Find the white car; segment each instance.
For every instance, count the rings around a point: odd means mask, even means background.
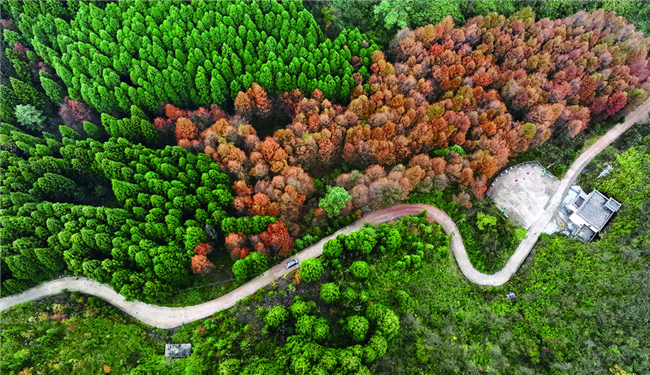
[[[299,264],[299,260],[298,259],[294,259],[290,261],[286,264],[286,267],[287,269]]]

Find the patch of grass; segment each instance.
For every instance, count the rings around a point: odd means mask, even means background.
[[[523,228],[518,228],[515,230],[515,234],[518,240],[520,241],[524,239],[527,233],[527,230]]]

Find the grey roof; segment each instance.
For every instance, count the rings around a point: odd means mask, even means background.
[[[610,197],[605,206],[614,212],[618,211],[619,208],[620,210],[621,204],[612,198]]]
[[[574,204],[575,206],[579,208],[585,200],[585,198],[581,196],[579,196],[575,199]]]
[[[572,233],[572,236],[575,237],[582,239],[583,242],[586,243],[592,240],[596,233],[586,226],[584,225],[583,225],[578,228]]]
[[[603,228],[615,211],[608,207],[608,198],[599,192],[595,190],[591,193],[590,193],[585,201],[575,213],[590,224],[592,230],[599,231]],[[620,208],[619,202],[613,201],[617,203]]]
[[[185,344],[166,344],[165,349],[165,356],[172,358],[182,358],[189,357],[192,352],[192,344],[187,343]]]

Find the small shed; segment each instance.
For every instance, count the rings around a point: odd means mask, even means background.
[[[165,356],[171,358],[184,358],[189,357],[192,353],[192,344],[188,343],[183,344],[166,344],[165,349]]]

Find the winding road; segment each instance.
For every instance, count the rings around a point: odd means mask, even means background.
[[[445,212],[433,206],[424,204],[400,204],[367,215],[349,226],[338,231],[270,269],[247,283],[225,295],[202,304],[186,307],[167,307],[152,305],[137,301],[129,302],[121,295],[117,294],[110,286],[82,277],[63,278],[44,283],[21,293],[0,299],[0,311],[5,311],[17,304],[36,300],[60,293],[65,289],[80,292],[98,297],[113,305],[146,324],[159,328],[169,329],[208,317],[214,313],[234,306],[237,301],[255,293],[259,289],[297,268],[287,269],[284,264],[295,257],[301,261],[321,255],[324,243],[340,234],[348,234],[358,230],[367,222],[375,225],[396,220],[403,216],[414,215],[427,209],[429,220],[437,222],[450,237],[450,249],[455,258],[460,270],[469,281],[482,286],[498,286],[506,283],[520,267],[529,254],[540,235],[560,205],[564,197],[584,167],[597,155],[619,137],[634,124],[646,118],[650,109],[650,98],[643,104],[628,115],[625,122],[615,126],[588,148],[581,153],[564,176],[542,215],[530,228],[527,236],[520,244],[502,270],[490,275],[479,272],[472,266],[455,223]]]

